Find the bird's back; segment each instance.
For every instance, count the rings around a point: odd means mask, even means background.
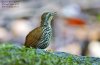
[[[29,47],[38,48],[44,49],[45,48],[48,46],[52,35],[52,31],[51,27],[39,27],[35,29],[30,32],[29,33],[26,37],[25,46]]]
[[[36,48],[37,44],[39,41],[42,35],[42,28],[41,27],[37,27],[37,28],[33,30],[30,32],[29,33],[26,37],[25,46],[29,47],[33,47]]]

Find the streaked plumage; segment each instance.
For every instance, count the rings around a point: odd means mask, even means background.
[[[30,47],[36,48],[43,49],[47,47],[48,47],[50,39],[51,39],[52,33],[51,23],[53,20],[55,16],[55,13],[47,12],[45,13],[41,16],[41,23],[40,27],[35,28],[35,29],[30,32],[29,33],[26,37],[25,44],[25,46]]]

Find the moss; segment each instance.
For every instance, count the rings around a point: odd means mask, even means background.
[[[27,48],[23,46],[22,47],[11,44],[1,44],[0,47],[0,65],[100,65],[100,59],[98,58],[87,57],[77,56],[62,52],[49,52],[41,49],[37,49]]]

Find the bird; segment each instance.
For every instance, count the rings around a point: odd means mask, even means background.
[[[41,22],[40,26],[36,28],[29,32],[27,36],[26,37],[24,45],[27,47],[30,47],[38,49],[44,49],[48,47],[51,39],[52,37],[52,29],[51,22],[53,22],[55,18],[56,14],[56,12],[46,12],[42,14],[41,18]]]

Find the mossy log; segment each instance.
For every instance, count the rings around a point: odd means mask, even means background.
[[[0,47],[0,65],[100,65],[100,58],[90,57],[82,56],[78,56],[63,52],[52,52],[46,51],[42,49],[39,49],[27,48],[23,46],[18,46],[11,44],[1,44]]]

